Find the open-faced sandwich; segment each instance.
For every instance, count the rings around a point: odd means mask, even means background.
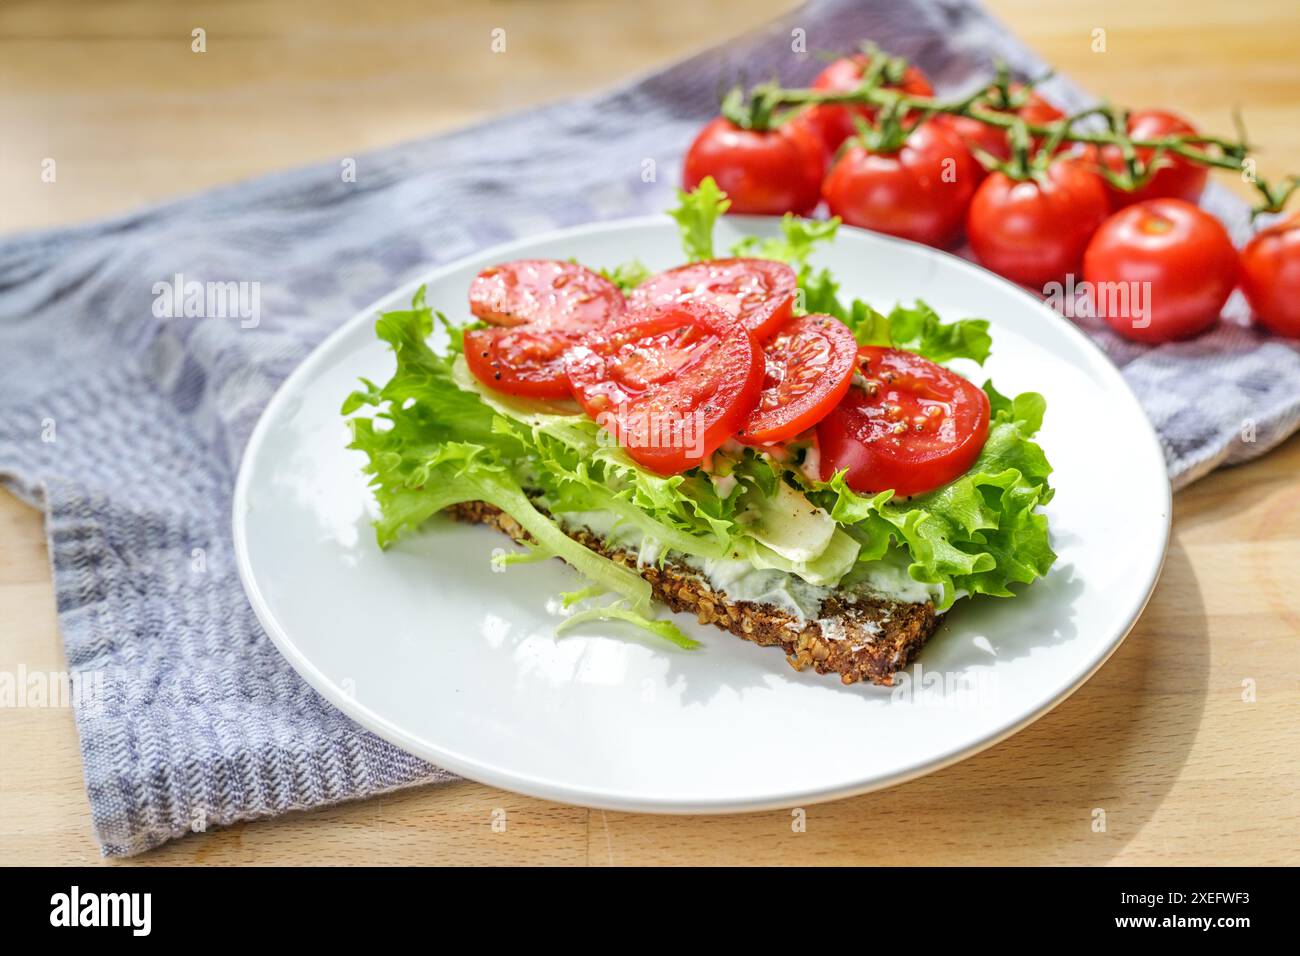
[[[1042,577],[1054,560],[1045,514],[1050,467],[1033,437],[1041,424],[1045,402],[1034,392],[1009,398],[964,377],[990,354],[988,322],[972,318],[946,324],[921,301],[883,315],[862,302],[841,303],[834,277],[807,264],[815,243],[832,240],[838,223],[786,217],[780,239],[745,240],[726,258],[714,258],[712,232],[726,199],[708,179],[672,213],[681,225],[688,263],[650,277],[637,263],[599,274],[571,261],[510,261],[481,272],[467,291],[474,323],[457,325],[425,305],[422,289],[409,310],[382,314],[376,332],[395,352],[396,372],[382,387],[366,380],[343,406],[381,511],[376,530],[383,546],[439,513],[494,526],[527,548],[499,556],[505,562],[561,557],[590,583],[564,596],[563,630],[594,620],[626,620],[686,648],[697,646],[670,620],[655,617],[655,600],[761,645],[780,647],[793,666],[886,685],[916,655],[955,600],[975,595],[1012,596],[1010,585]],[[447,345],[429,345],[439,324]]]

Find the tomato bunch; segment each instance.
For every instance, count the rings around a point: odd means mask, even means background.
[[[1111,208],[1105,180],[1094,169],[1101,160],[1067,157],[1050,163],[1042,174],[1019,182],[1004,173],[987,174],[977,156],[1005,162],[1014,151],[1006,128],[972,117],[941,114],[928,118],[912,108],[890,112],[870,105],[819,103],[763,128],[743,128],[747,116],[736,113],[713,120],[699,134],[686,155],[685,180],[688,189],[710,175],[729,193],[732,213],[808,215],[821,202],[844,223],[941,248],[951,248],[965,233],[979,259],[1006,277],[1028,285],[1041,285],[1078,268],[1087,242]],[[811,84],[814,92],[854,92],[868,75],[875,75],[881,87],[915,98],[931,97],[931,83],[917,67],[865,53],[835,60]],[[1035,92],[1011,84],[986,112],[1044,125],[1064,115]],[[824,166],[814,159],[813,141],[820,143]]]
[[[1032,89],[999,74],[997,82],[967,104],[940,104],[926,75],[912,64],[871,49],[830,63],[803,92],[756,87],[748,111],[733,103],[699,133],[686,155],[684,180],[689,189],[711,175],[731,197],[731,213],[809,215],[821,205],[847,224],[948,250],[965,238],[976,260],[1006,278],[1046,294],[1053,284],[1078,276],[1095,310],[1116,332],[1135,341],[1157,343],[1187,338],[1213,327],[1231,290],[1240,286],[1261,326],[1277,334],[1300,338],[1300,219],[1288,219],[1262,232],[1238,255],[1219,222],[1194,206],[1206,185],[1208,166],[1232,168],[1247,147],[1200,135],[1191,123],[1168,110],[1107,111],[1110,133],[1076,133],[1068,116]],[[1129,308],[1113,309],[1116,288],[1124,290]],[[1286,200],[1261,187],[1271,209]]]
[[[644,467],[667,476],[702,464],[728,441],[771,450],[796,440],[817,444],[821,478],[847,468],[846,480],[856,491],[916,494],[944,485],[966,471],[984,445],[990,408],[986,394],[963,378],[913,353],[858,345],[852,331],[838,319],[822,314],[792,315],[797,279],[788,265],[764,259],[732,258],[689,263],[649,278],[626,296],[608,280],[573,262],[521,259],[484,270],[470,285],[470,310],[488,325],[464,332],[463,353],[470,372],[491,390],[532,399],[572,399]]]

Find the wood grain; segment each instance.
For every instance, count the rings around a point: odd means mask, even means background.
[[[1300,593],[1291,570],[1300,562],[1300,446],[1297,438],[1257,463],[1220,472],[1176,496],[1173,542],[1161,583],[1143,619],[1111,661],[1079,692],[1021,734],[961,764],[892,790],[804,809],[805,828],[797,833],[791,811],[696,819],[603,813],[524,798],[466,781],[187,837],[127,864],[242,863],[741,863],[1299,863]],[[36,228],[102,215],[277,168],[374,148],[490,114],[608,85],[759,23],[790,5],[784,2],[658,3],[653,9],[584,2],[398,3],[368,6],[363,24],[351,3],[168,3],[152,0],[103,5],[86,0],[0,7],[0,229]],[[1233,105],[1245,106],[1266,174],[1300,166],[1300,84],[1293,53],[1300,45],[1300,7],[1292,2],[1102,2],[1076,5],[996,0],[987,5],[1048,60],[1093,90],[1127,104],[1173,106],[1208,128],[1227,129]],[[96,861],[73,720],[67,709],[0,709],[0,863],[91,863]],[[0,671],[63,669],[40,515],[0,492]],[[508,56],[486,56],[488,31],[499,24],[508,28]],[[190,30],[208,30],[208,54],[190,53]],[[58,181],[41,183],[40,162],[56,157]],[[1107,52],[1091,52],[1091,30],[1107,30]],[[1105,832],[1093,830],[1097,809],[1105,811]]]

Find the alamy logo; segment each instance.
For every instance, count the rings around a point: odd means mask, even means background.
[[[1066,274],[1064,282],[1052,281],[1043,287],[1044,303],[1067,318],[1098,318],[1127,321],[1134,329],[1148,328],[1151,323],[1151,281],[1126,281],[1104,282],[1076,281],[1074,274]]]
[[[131,927],[134,936],[149,936],[151,929],[151,893],[81,893],[78,886],[73,885],[69,893],[56,893],[51,898],[50,924],[55,927]]]
[[[21,662],[15,672],[0,671],[0,708],[47,708],[74,707],[84,712],[98,712],[105,698],[105,672],[99,669],[72,673],[62,672],[29,671]]]
[[[635,409],[621,403],[617,408],[600,412],[596,417],[596,424],[601,427],[597,439],[602,446],[615,443],[625,448],[636,450],[683,450],[688,456],[703,457],[705,422],[699,411],[683,413],[672,411]]]
[[[155,282],[152,287],[154,298],[152,309],[153,315],[158,318],[238,318],[242,328],[256,328],[260,322],[260,281],[208,281],[186,280],[182,273],[176,273],[171,282]]]
[[[927,669],[918,662],[914,674],[904,670],[895,675],[890,698],[896,703],[907,703],[916,706],[955,709],[974,709],[987,708],[997,704],[1000,692],[997,673],[985,668],[963,671],[938,671]]]

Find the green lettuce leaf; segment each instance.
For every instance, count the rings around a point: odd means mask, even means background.
[[[968,359],[982,365],[990,354],[992,341],[987,320],[974,318],[944,322],[928,304],[918,299],[910,307],[899,302],[886,316],[862,301],[855,298],[846,308],[836,295],[837,288],[830,288],[815,278],[811,287],[817,290],[816,311],[832,315],[844,322],[853,332],[859,344],[889,347],[913,351],[937,363],[945,363],[957,359]]]
[[[619,264],[612,269],[600,269],[599,274],[617,286],[626,294],[644,282],[651,274],[649,269],[639,259]]]
[[[557,634],[563,633],[581,624],[592,621],[621,620],[636,626],[666,640],[680,648],[690,650],[700,647],[701,643],[686,636],[670,621],[656,620],[623,604],[616,603],[612,605],[578,611],[566,618],[556,629]]]
[[[924,495],[898,500],[889,490],[872,496],[858,494],[846,485],[842,471],[826,482],[804,480],[809,496],[862,543],[859,562],[882,559],[892,547],[902,547],[910,557],[908,572],[914,580],[938,587],[941,595],[935,606],[944,611],[961,595],[1012,596],[1011,583],[1026,584],[1047,573],[1056,558],[1049,541],[1047,519],[1037,508],[1051,501],[1050,464],[1032,437],[1041,425],[1045,403],[1038,393],[1023,393],[1010,400],[986,384],[991,404],[990,430],[984,448],[969,472],[951,483]]]
[[[837,217],[827,220],[806,219],[786,212],[781,221],[781,236],[767,238],[747,237],[734,244],[731,251],[733,256],[761,258],[785,262],[798,270],[806,266],[808,258],[818,244],[830,242],[834,237],[842,220]]]
[[[987,320],[970,318],[944,323],[929,305],[917,299],[911,308],[898,303],[887,317],[889,335],[894,347],[914,351],[936,363],[944,363],[959,358],[970,359],[982,365],[990,353],[991,343]]]
[[[692,191],[679,190],[677,194],[679,204],[668,213],[678,224],[681,234],[683,247],[687,260],[693,262],[714,258],[713,232],[716,221],[731,205],[730,201],[711,176],[705,177]]]
[[[672,622],[651,622],[651,586],[637,573],[570,539],[552,517],[538,508],[520,480],[536,462],[538,455],[518,421],[506,417],[457,384],[455,372],[456,353],[436,354],[425,341],[433,329],[434,315],[425,305],[421,288],[409,310],[386,313],[377,321],[376,333],[391,346],[398,364],[392,378],[381,389],[368,382],[344,401],[345,415],[373,407],[374,415],[349,418],[352,434],[350,447],[367,455],[366,471],[381,513],[375,524],[378,543],[384,548],[451,504],[483,500],[512,516],[529,535],[536,551],[562,558],[604,592],[613,592],[624,601],[611,615],[627,621],[643,620],[659,636],[677,632]],[[576,419],[562,428],[559,415],[539,420],[532,430],[552,452],[564,448],[575,458],[595,445],[594,422],[587,429]]]

